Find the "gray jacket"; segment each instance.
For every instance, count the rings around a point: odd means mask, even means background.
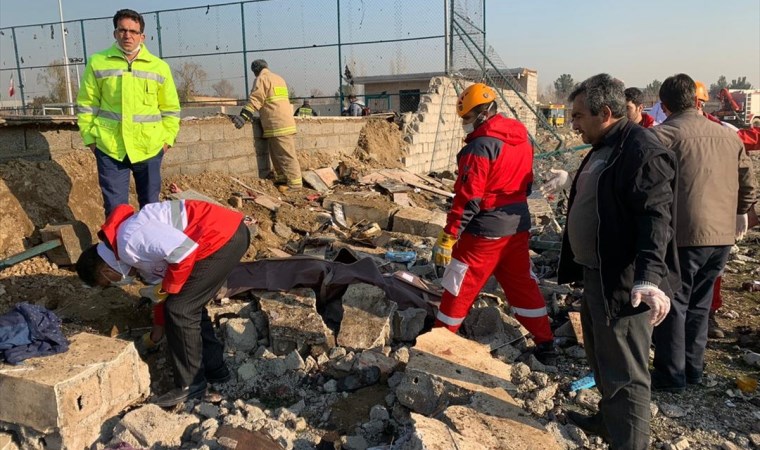
[[[743,144],[734,131],[706,119],[697,109],[692,108],[670,116],[661,124],[651,129],[663,144],[675,153],[678,161],[676,240],[678,247],[734,245],[735,239],[736,215],[746,213],[755,202],[755,181],[750,158],[745,153]]]

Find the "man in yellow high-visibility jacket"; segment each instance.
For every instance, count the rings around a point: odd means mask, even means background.
[[[148,203],[158,202],[161,184],[160,166],[164,153],[174,144],[180,125],[180,103],[170,69],[167,63],[150,53],[144,45],[144,18],[133,10],[121,9],[113,17],[115,44],[109,48],[91,56],[88,61],[77,98],[79,128],[83,143],[93,151],[97,160],[99,183],[102,191],[106,217],[117,205],[128,203],[130,171],[134,176],[138,200],[141,207]]]
[[[292,107],[289,98],[287,85],[284,79],[269,70],[266,61],[259,59],[252,62],[251,69],[256,77],[253,88],[250,94],[248,101],[241,111],[240,115],[231,117],[237,129],[242,128],[246,121],[252,121],[254,111],[259,111],[264,138],[268,140],[268,146],[275,173],[275,184],[280,185],[279,190],[283,192],[294,189],[300,189],[302,185],[301,169],[296,153],[294,136],[297,132]]]

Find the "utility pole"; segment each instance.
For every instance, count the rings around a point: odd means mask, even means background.
[[[60,17],[61,33],[62,40],[63,46],[63,58],[65,70],[65,77],[67,89],[67,100],[69,105],[73,103],[71,84],[71,78],[68,65],[69,64],[69,60],[67,52],[66,36],[65,27],[63,20],[62,4],[62,0],[58,0],[59,13]],[[70,114],[74,115],[73,107],[69,106],[68,108]]]

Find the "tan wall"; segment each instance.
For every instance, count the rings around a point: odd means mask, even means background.
[[[419,109],[416,113],[407,113],[402,116],[402,130],[405,139],[409,144],[408,152],[404,162],[407,169],[415,173],[427,173],[433,171],[452,170],[456,168],[456,155],[463,145],[464,133],[461,126],[461,121],[455,110],[458,93],[451,78],[445,77],[435,77],[430,82],[427,94],[422,95]],[[504,94],[517,113],[517,118],[526,125],[530,133],[535,134],[536,126],[536,119],[513,91],[504,90]],[[516,117],[500,100],[499,109],[509,117]],[[463,88],[472,83],[465,83]]]
[[[237,131],[229,120],[222,118],[183,120],[175,145],[167,154],[161,167],[165,175],[192,174],[208,171],[264,176],[269,170],[269,163],[266,140],[261,138],[262,131],[258,120]],[[55,124],[0,125],[0,162],[16,159],[48,160],[67,152],[84,149],[74,120],[65,123]],[[346,117],[322,118],[296,118],[299,133],[295,137],[297,151],[341,155],[353,152],[366,119]]]

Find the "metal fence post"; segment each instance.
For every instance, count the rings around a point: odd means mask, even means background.
[[[15,55],[17,71],[19,82],[19,89],[21,97],[22,105],[22,110],[25,116],[26,114],[26,104],[24,90],[24,82],[22,77],[21,68],[18,49],[16,36],[15,27],[11,27]]]
[[[84,20],[80,20],[80,27],[82,38],[83,57],[85,62],[87,61],[86,41],[84,24]]]
[[[449,54],[450,38],[448,26],[448,0],[443,0],[444,18],[444,70],[446,74],[451,74],[450,67]]]
[[[483,47],[482,52],[484,56],[483,62],[483,66],[485,69],[486,65],[486,61],[485,60],[487,52],[486,33],[486,0],[483,0],[482,14],[483,16]]]
[[[249,85],[248,72],[247,51],[245,20],[244,4],[242,1],[240,4],[241,11],[242,31],[243,57],[244,63],[244,84],[245,82],[244,91],[244,97],[248,93]]]
[[[156,11],[156,24],[157,34],[158,48],[159,58],[163,58],[162,41],[161,36],[160,11]]]
[[[339,96],[339,107],[342,111],[343,101],[343,96],[342,83],[343,79],[342,68],[341,40],[341,29],[340,6],[340,0],[336,0],[337,8],[337,14],[338,40],[337,44],[338,54],[339,90],[338,88]]]

